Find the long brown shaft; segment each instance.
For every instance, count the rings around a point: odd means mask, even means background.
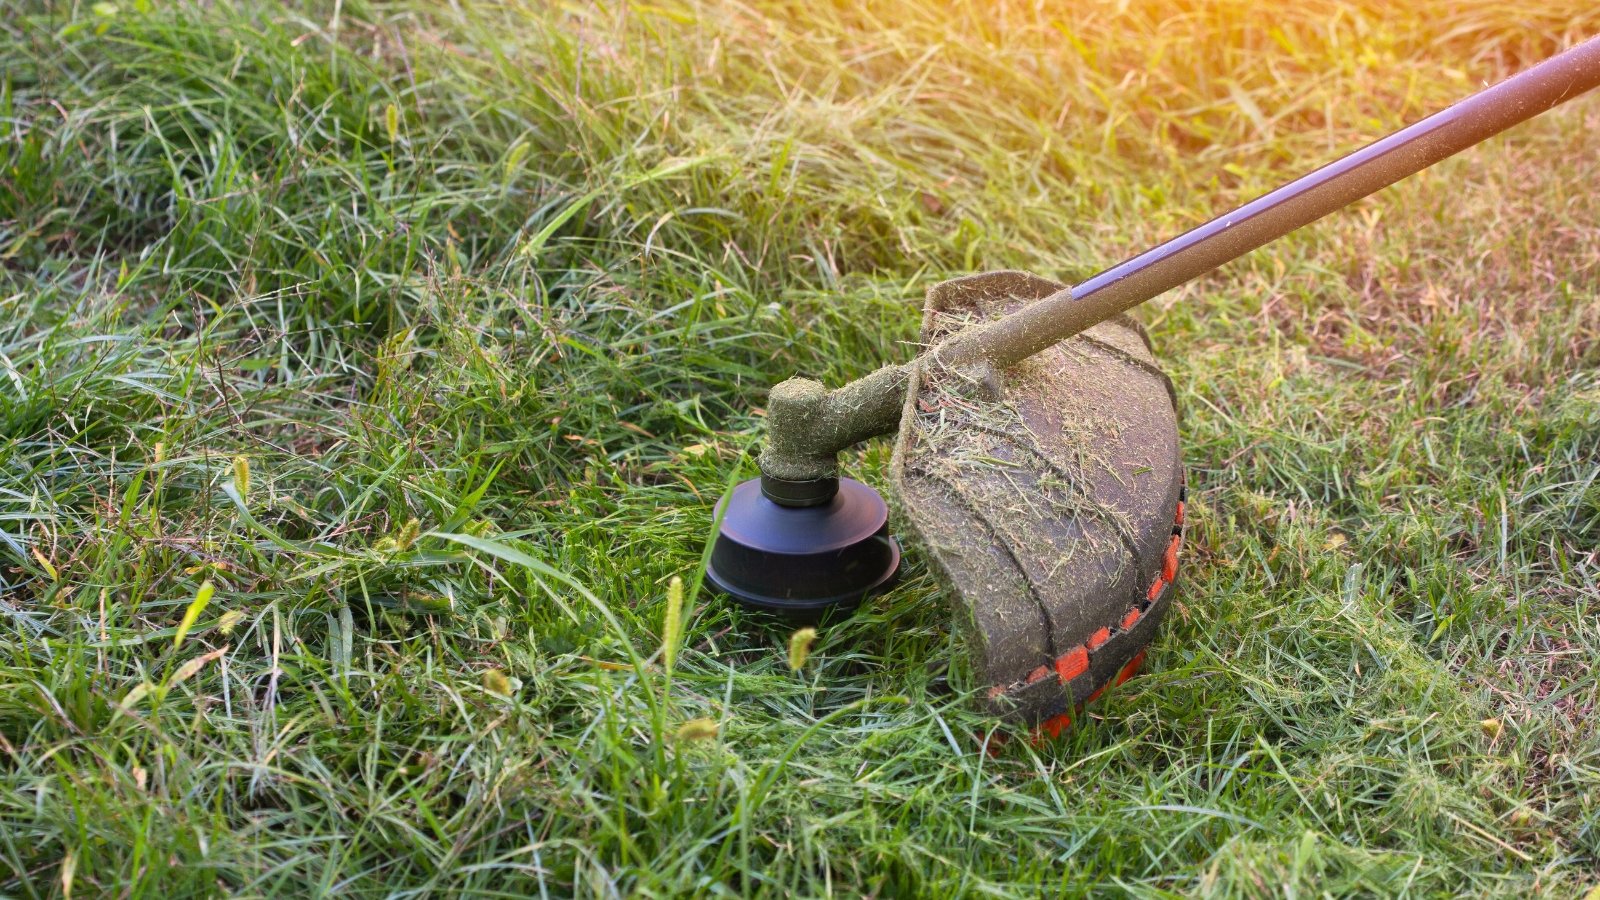
[[[928,351],[941,363],[958,365],[984,361],[1000,366],[1010,365],[1360,199],[1600,85],[1600,40],[1598,36],[1167,242],[1104,271],[1078,285],[1039,300],[1003,318],[958,333]],[[896,429],[911,368],[903,365],[885,368],[832,392],[815,382],[797,377],[776,385],[769,397],[768,441],[760,459],[764,492],[777,502],[798,507],[827,501],[836,487],[837,453],[859,441]]]
[[[1600,36],[1587,41],[1139,255],[993,323],[958,334],[936,351],[943,362],[956,363],[985,359],[1001,365],[1013,363],[1205,273],[1600,85]]]

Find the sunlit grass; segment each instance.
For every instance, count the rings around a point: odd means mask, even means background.
[[[943,598],[913,547],[902,586],[818,637],[796,669],[789,641],[695,588],[712,505],[732,478],[751,475],[765,388],[797,371],[837,383],[913,353],[921,290],[940,278],[1009,266],[1072,281],[1600,29],[1592,2],[1244,3],[669,3],[606,6],[406,2],[68,4],[31,0],[0,21],[0,892],[8,894],[582,893],[1021,894],[1044,892],[1580,895],[1600,869],[1600,741],[1593,726],[1600,647],[1600,100],[1584,99],[1155,302],[1140,311],[1179,390],[1194,512],[1181,604],[1137,678],[1050,746],[1015,740],[991,759]],[[685,583],[670,675],[661,647],[672,579]],[[888,449],[874,444],[850,460],[853,473],[876,480]]]

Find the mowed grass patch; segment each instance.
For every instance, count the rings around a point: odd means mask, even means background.
[[[0,23],[0,860],[5,894],[583,893],[1026,894],[1579,894],[1600,880],[1600,739],[1596,738],[1600,517],[1600,100],[1582,100],[1148,305],[1140,312],[1179,391],[1194,510],[1182,597],[1142,676],[1113,693],[1058,742],[984,747],[1007,728],[975,714],[945,598],[913,546],[902,585],[820,636],[803,669],[789,669],[788,634],[696,589],[713,505],[732,480],[752,475],[767,387],[796,372],[838,383],[914,353],[921,291],[941,278],[1007,266],[1072,281],[1600,29],[1591,3],[1311,3],[942,4],[165,3],[26,3]],[[667,670],[663,623],[674,576],[688,584],[681,647]],[[882,441],[849,456],[851,472],[881,485]]]

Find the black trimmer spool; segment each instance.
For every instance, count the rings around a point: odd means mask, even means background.
[[[836,493],[826,502],[799,507],[780,505],[762,492],[759,478],[742,483],[716,506],[722,524],[706,574],[711,584],[749,608],[774,613],[795,624],[808,624],[853,612],[864,598],[887,589],[897,578],[901,557],[899,545],[888,533],[889,507],[878,493],[861,482],[846,478],[839,480]]]

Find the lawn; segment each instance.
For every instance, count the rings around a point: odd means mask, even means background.
[[[663,0],[652,2],[13,0],[0,24],[0,894],[17,896],[742,894],[1280,896],[1372,894],[1580,897],[1600,875],[1600,197],[1600,96],[1577,101],[1141,308],[1179,397],[1191,500],[1182,594],[1140,677],[1109,694],[1057,740],[983,749],[1012,727],[980,716],[948,602],[914,544],[899,587],[821,633],[803,667],[791,669],[787,633],[699,589],[713,505],[733,480],[753,475],[766,388],[797,372],[837,384],[913,354],[923,289],[943,278],[1006,267],[1072,282],[1600,30],[1594,0],[1180,0],[1058,3],[1009,0]],[[845,456],[849,472],[881,487],[889,447],[881,440]],[[663,637],[674,578],[684,583],[681,641]]]

